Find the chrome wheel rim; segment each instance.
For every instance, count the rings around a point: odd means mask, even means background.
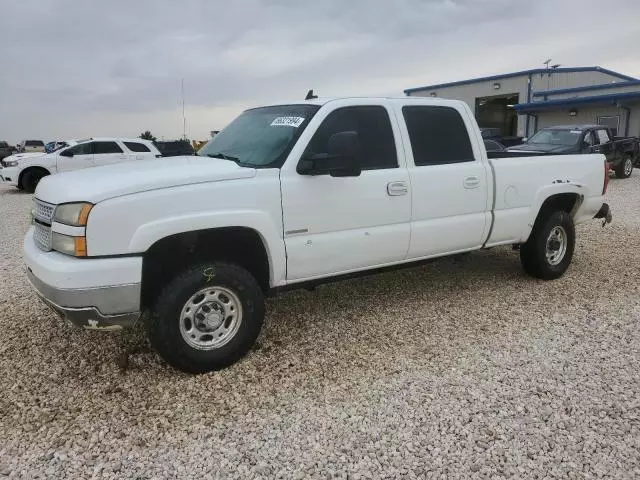
[[[628,176],[632,173],[633,167],[633,163],[630,157],[625,160],[624,167],[624,171],[626,176]]]
[[[242,308],[241,303],[237,295],[229,289],[218,286],[211,286],[200,290],[191,296],[182,309],[180,317],[180,331],[183,338],[188,345],[199,350],[213,350],[221,347],[229,342],[236,334],[242,322]]]
[[[556,226],[551,231],[546,242],[546,256],[547,262],[551,265],[558,265],[563,259],[567,251],[568,239],[567,234],[564,228],[560,226]]]

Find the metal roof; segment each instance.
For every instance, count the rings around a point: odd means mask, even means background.
[[[585,72],[599,72],[608,74],[626,81],[635,81],[635,78],[610,70],[597,66],[589,67],[572,67],[551,69],[541,68],[526,70],[503,74],[445,83],[405,89],[403,93],[408,94],[413,92],[448,87],[464,85],[502,79],[535,74]]]
[[[619,88],[634,86],[640,86],[640,80],[630,80],[632,81],[616,82],[586,86],[583,86],[568,88],[533,92],[533,97],[547,96],[586,91]]]
[[[615,103],[621,100],[629,100],[640,99],[640,91],[636,92],[628,92],[612,94],[591,96],[572,98],[516,104],[513,108],[519,112],[524,112],[554,108],[566,106],[571,106],[587,104]]]

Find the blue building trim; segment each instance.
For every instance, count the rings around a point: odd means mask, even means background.
[[[587,72],[599,72],[608,74],[626,81],[635,81],[635,78],[597,66],[591,67],[576,67],[549,69],[542,68],[526,70],[510,73],[477,78],[433,85],[405,89],[404,92],[407,95],[414,92],[442,88],[465,85],[484,82],[503,79],[537,74],[560,73]]]
[[[514,105],[514,109],[520,113],[566,106],[571,106],[587,104],[602,103],[614,103],[619,100],[640,99],[640,91],[636,92],[630,92],[614,94],[590,96],[566,99],[533,102]]]
[[[534,92],[533,97],[544,97],[562,94],[595,90],[601,90],[619,88],[640,85],[640,80],[634,80],[630,81],[611,83],[577,87]]]

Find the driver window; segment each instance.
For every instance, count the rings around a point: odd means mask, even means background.
[[[63,152],[65,153],[71,153],[75,156],[76,155],[87,155],[92,153],[92,142],[88,142],[80,144],[79,144],[69,148],[68,149]]]
[[[586,133],[584,139],[584,144],[585,144],[590,147],[594,146],[594,140],[593,133],[590,131]]]
[[[385,108],[381,106],[358,106],[338,109],[328,115],[314,135],[305,151],[305,155],[328,153],[328,140],[333,134],[348,131],[357,131],[361,152],[360,162],[362,170],[397,168],[398,164],[395,143],[392,129],[388,114]]]

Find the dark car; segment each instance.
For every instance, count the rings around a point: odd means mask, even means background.
[[[15,148],[11,146],[5,141],[0,141],[0,160],[9,156],[15,153]]]
[[[489,139],[484,139],[484,143],[485,149],[488,152],[504,152],[506,149],[506,147],[498,141]]]
[[[191,156],[195,155],[195,150],[189,141],[185,140],[178,140],[176,141],[158,141],[154,142],[163,157],[182,156],[186,155]]]
[[[555,154],[601,153],[605,155],[610,166],[618,178],[627,178],[631,175],[635,163],[639,160],[640,146],[640,140],[636,137],[615,137],[609,128],[599,125],[565,125],[545,128],[539,131],[521,145],[509,147],[508,152],[529,152]]]
[[[503,136],[500,129],[492,127],[482,127],[480,129],[483,140],[492,140],[497,142],[501,144],[506,147],[522,144],[522,137],[514,136]]]

